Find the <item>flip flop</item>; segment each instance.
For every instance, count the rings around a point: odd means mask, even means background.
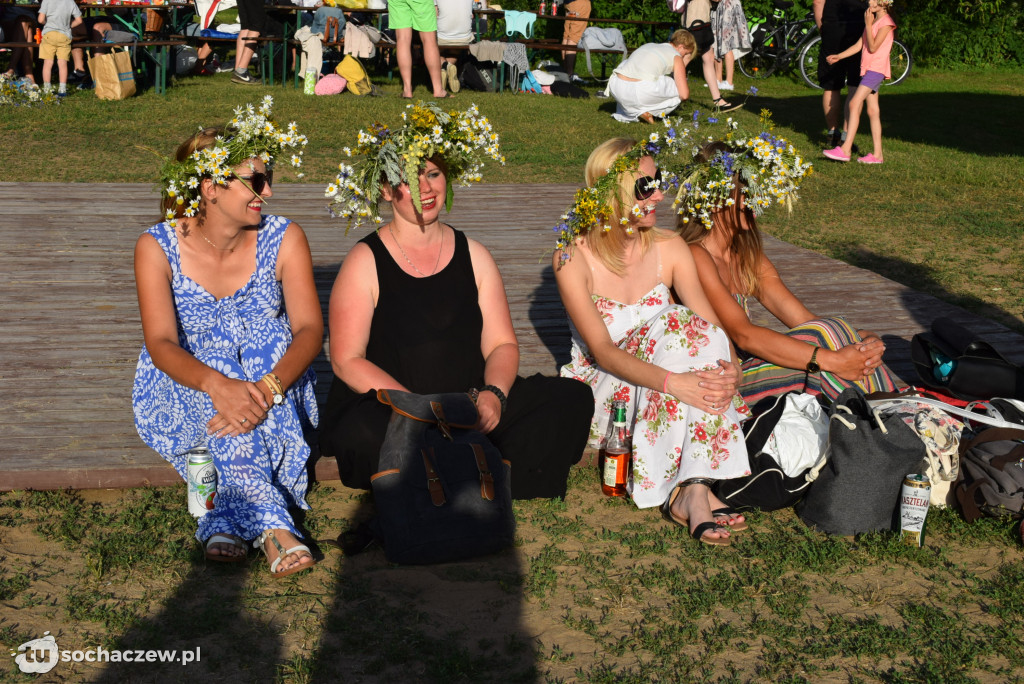
[[[718,523],[709,521],[699,524],[690,532],[688,519],[678,519],[672,511],[672,505],[683,488],[692,484],[706,484],[710,480],[694,479],[677,484],[660,508],[662,517],[669,522],[684,528],[692,538],[706,545],[719,546],[727,546],[731,545],[730,537],[704,538],[705,532],[728,532],[729,528]]]
[[[231,563],[245,561],[248,550],[248,545],[246,541],[236,535],[230,534],[223,534],[217,533],[208,538],[205,544],[205,556],[206,560],[218,562],[227,562]],[[236,555],[216,554],[211,552],[211,546],[215,544],[226,544],[236,549],[241,549],[243,553]]]
[[[270,564],[270,573],[273,578],[278,579],[300,572],[311,569],[316,563],[308,546],[299,544],[286,550],[277,539],[273,530],[266,530],[253,545],[259,547],[269,559],[265,546],[267,540],[273,543],[278,552],[278,557]],[[279,572],[275,571],[285,557],[302,552],[308,553],[309,563],[301,563],[289,569]]]
[[[724,98],[720,97],[713,100],[712,103],[721,113],[732,111],[743,107],[742,103],[734,104],[727,101]]]
[[[728,506],[725,506],[712,510],[712,515],[717,518],[722,517],[734,518],[736,516],[741,514],[735,509]],[[745,520],[735,523],[726,523],[726,526],[732,531],[737,532],[747,530],[748,526]]]

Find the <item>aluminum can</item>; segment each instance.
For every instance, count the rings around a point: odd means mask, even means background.
[[[552,0],[551,4],[551,8],[550,15],[553,16],[557,16],[558,7],[558,3],[553,0]]]
[[[217,474],[212,457],[206,447],[198,447],[187,452],[187,500],[189,513],[195,517],[201,517],[214,508],[214,500],[217,489]]]
[[[538,15],[541,16],[545,15],[546,11],[546,4],[547,3],[542,0],[539,5]]]
[[[925,475],[912,474],[905,477],[901,490],[900,501],[900,532],[904,544],[909,545],[923,546],[925,531],[925,522],[930,502],[931,483]]]

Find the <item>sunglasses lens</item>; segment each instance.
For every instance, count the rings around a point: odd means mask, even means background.
[[[660,186],[662,177],[661,171],[659,168],[653,177],[647,176],[643,176],[637,179],[635,183],[635,194],[638,199],[642,200],[647,199],[654,194],[655,190]]]
[[[255,172],[247,178],[243,177],[238,177],[242,180],[258,195],[262,193],[264,188],[272,184],[272,172]]]

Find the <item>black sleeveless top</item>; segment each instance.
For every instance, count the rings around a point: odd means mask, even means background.
[[[455,247],[452,259],[442,270],[432,276],[414,277],[404,272],[394,260],[376,231],[360,240],[371,249],[375,260],[379,293],[372,319],[365,357],[414,393],[462,392],[483,383],[484,361],[481,350],[482,318],[467,237],[453,228]],[[351,398],[355,395],[336,378],[331,393],[333,400],[342,399],[339,393]]]

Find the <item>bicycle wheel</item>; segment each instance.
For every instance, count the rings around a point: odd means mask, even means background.
[[[910,52],[901,42],[894,40],[890,54],[891,76],[891,80],[883,81],[883,85],[895,85],[905,80],[911,70],[912,62],[912,58]]]
[[[769,49],[763,46],[748,53],[735,62],[741,72],[748,78],[756,80],[767,78],[773,74],[777,66],[777,61],[775,55],[765,52]]]
[[[804,81],[812,88],[821,89],[818,77],[818,61],[820,57],[821,41],[820,35],[806,45],[802,51],[800,57],[800,72]]]

